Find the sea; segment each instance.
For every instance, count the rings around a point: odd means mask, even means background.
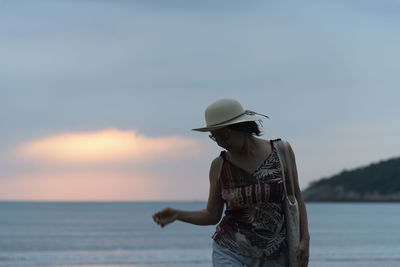
[[[177,222],[162,228],[153,222],[151,215],[158,210],[168,206],[188,210],[205,209],[206,202],[0,202],[0,266],[35,266],[124,267],[128,266],[141,267],[181,267],[186,266],[211,267],[212,241],[211,237],[215,230],[215,226],[198,226]],[[360,267],[378,266],[383,267],[400,266],[400,203],[307,203],[307,207],[311,239],[309,267],[335,267],[339,266]]]

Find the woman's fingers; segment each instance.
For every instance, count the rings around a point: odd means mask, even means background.
[[[161,211],[154,213],[152,216],[152,217],[155,223],[156,222],[158,224],[162,223],[161,222],[160,218],[161,216],[161,212],[163,211]]]
[[[152,215],[154,222],[155,222],[159,224],[160,222],[159,216],[157,214],[153,214],[153,217]]]
[[[157,212],[152,216],[154,221],[162,227],[170,223],[174,220],[174,215],[173,210],[169,208],[166,208],[162,210],[158,212]]]
[[[303,250],[299,248],[296,252],[296,257],[299,264],[299,267],[307,267],[307,263],[305,258],[304,255],[305,254]]]
[[[296,257],[299,263],[299,267],[306,267],[308,266],[309,258],[309,247],[307,242],[300,242],[299,248],[297,249],[296,253]]]

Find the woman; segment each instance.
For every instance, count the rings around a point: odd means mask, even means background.
[[[238,101],[230,99],[221,99],[208,106],[205,112],[206,127],[194,129],[193,130],[211,133],[210,137],[221,147],[225,149],[211,164],[209,176],[210,182],[209,196],[206,209],[197,211],[186,211],[169,208],[159,211],[153,215],[154,221],[163,227],[176,220],[198,225],[212,225],[219,223],[213,238],[213,266],[223,267],[228,266],[288,266],[285,220],[283,208],[283,203],[285,196],[282,169],[287,173],[287,164],[284,156],[279,153],[282,141],[278,140],[266,140],[258,138],[260,131],[256,122],[267,116],[243,109]],[[301,241],[297,253],[297,257],[300,267],[308,266],[309,248],[309,238],[306,209],[299,186],[294,154],[289,145],[289,152],[292,163],[295,195],[299,205]],[[220,221],[225,203],[226,209],[224,218]]]

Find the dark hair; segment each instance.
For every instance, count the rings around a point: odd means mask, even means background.
[[[260,136],[261,134],[261,132],[258,125],[255,121],[246,121],[248,122],[243,122],[230,125],[227,126],[227,128],[238,131],[245,132],[252,135]]]

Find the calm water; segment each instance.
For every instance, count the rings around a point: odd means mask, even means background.
[[[211,266],[211,239],[215,226],[200,227],[178,222],[162,229],[152,222],[151,214],[162,207],[169,206],[185,209],[202,209],[206,204],[201,202],[151,203],[24,203],[0,202],[0,266],[120,266],[155,267],[178,266]],[[355,204],[311,203],[307,205],[311,238],[311,253],[310,266],[320,267],[347,266],[400,266],[400,204],[381,203]]]

